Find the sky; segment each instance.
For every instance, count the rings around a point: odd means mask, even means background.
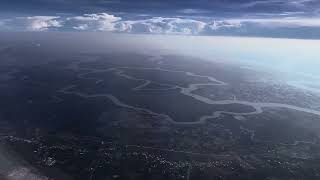
[[[287,38],[314,39],[320,39],[320,0],[27,0],[0,0],[0,31],[72,31],[86,31],[93,32],[100,31],[105,32],[155,34],[196,35],[200,35],[209,36],[214,35]]]

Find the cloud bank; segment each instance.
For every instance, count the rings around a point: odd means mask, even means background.
[[[191,34],[195,35],[200,33],[203,31],[207,24],[204,22],[190,19],[172,18],[155,17],[153,18],[144,20],[126,21],[117,22],[115,26],[116,27],[116,31],[122,32],[137,33],[145,33],[166,34],[182,34],[186,35]]]
[[[21,17],[16,19],[23,21],[22,22],[22,23],[26,23],[26,29],[30,31],[45,31],[51,28],[59,28],[63,26],[62,21],[58,19],[61,17],[57,16],[32,16],[30,17]]]
[[[320,38],[320,22],[320,18],[293,17],[261,18],[233,18],[216,20],[212,18],[205,20],[193,19],[189,17],[139,17],[145,19],[126,19],[122,17],[106,13],[99,13],[95,14],[85,14],[78,16],[61,17],[59,16],[39,16],[19,17],[3,20],[0,19],[0,30],[5,28],[10,29],[18,29],[18,31],[99,31],[106,32],[129,33],[167,34],[196,35],[233,35],[256,36],[273,36],[278,37],[280,32],[283,37],[288,31],[289,36],[295,37],[295,33],[300,35],[307,34],[302,32],[306,31],[319,32],[319,33],[312,33],[313,38]]]
[[[120,21],[123,18],[119,17],[116,17],[116,16],[105,13],[100,13],[98,14],[85,14],[82,16],[78,16],[67,18],[67,21],[70,21],[74,23],[76,25],[72,27],[77,30],[82,30],[101,31],[112,31],[116,30],[115,26],[116,22]]]

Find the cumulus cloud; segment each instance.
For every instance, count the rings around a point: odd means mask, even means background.
[[[116,23],[115,27],[116,31],[120,32],[137,33],[144,33],[167,34],[175,34],[192,35],[211,34],[217,31],[229,29],[238,29],[242,27],[242,23],[239,21],[217,20],[219,21],[213,20],[208,22],[196,20],[180,18],[173,18],[155,17],[148,19],[143,20],[125,21],[120,21]]]
[[[221,29],[225,29],[236,28],[236,29],[241,28],[243,24],[242,25],[241,21],[231,21],[225,20],[221,20],[219,21],[214,21],[212,22],[207,24],[207,27],[211,30],[216,31]]]
[[[207,24],[208,23],[196,20],[189,19],[175,18],[155,17],[147,19],[139,20],[123,20],[119,17],[105,13],[98,14],[86,14],[82,16],[77,16],[68,18],[66,19],[76,25],[72,27],[77,30],[106,31],[120,32],[135,33],[145,33],[168,34],[198,34],[204,30]]]
[[[247,30],[248,27],[252,28],[254,26],[259,28],[264,27],[274,28],[291,27],[320,27],[320,18],[298,18],[294,17],[274,18],[255,18],[233,19],[203,21],[186,18],[180,18],[176,17],[172,18],[164,17],[155,17],[139,20],[124,20],[120,17],[105,13],[101,13],[99,14],[85,14],[82,16],[78,16],[67,18],[73,25],[73,29],[84,31],[110,31],[115,32],[138,33],[167,34],[179,34],[190,35],[213,34],[220,31],[233,30]]]
[[[123,18],[119,17],[116,17],[116,16],[105,13],[100,13],[98,14],[85,14],[82,16],[78,16],[67,18],[68,21],[74,21],[74,22],[76,25],[72,27],[77,30],[85,30],[104,31],[114,31],[116,22],[121,20]]]
[[[50,28],[58,28],[63,26],[61,20],[57,20],[61,17],[57,16],[33,16],[29,17],[23,17],[17,18],[23,21],[25,21],[26,25],[26,29],[30,31],[45,31],[49,29]]]
[[[63,17],[55,16],[39,16],[21,17],[5,19],[0,20],[0,30],[8,31],[44,31],[48,30],[79,31],[103,31],[125,33],[138,33],[161,34],[203,35],[258,35],[263,35],[278,36],[277,34],[282,33],[281,36],[286,36],[288,30],[295,29],[290,36],[294,36],[296,34],[294,33],[303,34],[298,31],[306,30],[314,32],[320,29],[320,18],[294,17],[290,11],[284,15],[272,18],[267,15],[259,16],[248,16],[245,18],[232,18],[216,20],[207,18],[202,20],[196,19],[189,17],[138,17],[143,19],[124,20],[120,17],[106,13],[90,14],[86,14],[79,16],[64,15]],[[300,14],[298,12],[293,14],[294,15]]]
[[[147,19],[143,20],[125,21],[117,22],[115,26],[117,31],[121,32],[142,33],[140,32],[146,33],[167,34],[198,34],[203,31],[206,25],[206,23],[201,21],[189,19],[175,18],[154,17],[154,18]]]

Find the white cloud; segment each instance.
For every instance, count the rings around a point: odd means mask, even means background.
[[[279,6],[280,5],[288,6],[299,7],[305,7],[305,4],[316,1],[317,0],[294,0],[288,1],[290,0],[270,0],[266,1],[260,0],[258,1],[254,1],[241,5],[241,7],[245,7],[249,8],[258,6],[271,5]]]
[[[187,14],[200,14],[209,13],[209,11],[200,9],[182,9],[177,11],[178,13]]]
[[[241,28],[242,24],[240,21],[235,21],[222,20],[218,21],[213,21],[212,23],[208,23],[208,25],[207,25],[210,30],[212,30],[216,31],[223,28]]]
[[[27,30],[32,31],[44,31],[49,29],[50,28],[58,28],[63,26],[62,23],[62,21],[58,20],[61,17],[57,16],[33,16],[29,17],[24,17],[18,18],[24,21],[25,20],[27,24],[26,26]]]
[[[73,21],[76,25],[72,28],[79,30],[107,31],[121,32],[138,33],[174,34],[197,34],[203,30],[207,23],[204,22],[190,19],[174,18],[153,17],[153,18],[141,20],[128,20],[124,21],[119,17],[105,13],[101,13],[99,14],[84,14],[83,16],[79,16],[67,18],[68,21]]]
[[[128,32],[137,33],[142,32],[146,33],[167,34],[198,34],[203,31],[206,25],[206,23],[201,21],[189,19],[175,18],[154,17],[154,18],[147,19],[143,20],[125,21],[121,21],[116,23],[116,30],[120,32]]]
[[[83,31],[84,30],[88,30],[89,26],[86,24],[81,24],[73,27],[74,29]]]
[[[117,32],[140,33],[145,33],[168,34],[197,34],[203,31],[207,23],[204,22],[190,19],[174,18],[154,17],[149,19],[139,20],[123,20],[119,17],[105,13],[101,13],[99,14],[85,14],[82,16],[78,16],[67,18],[67,20],[73,24],[73,29],[79,30],[96,31],[110,31]]]
[[[308,3],[318,1],[316,0],[294,0],[290,2],[290,1],[287,3],[295,6],[302,6],[303,7]]]
[[[287,17],[293,13],[289,12],[283,13],[288,16],[280,16],[272,18],[266,15],[258,16],[248,16],[245,18],[235,18],[216,20],[208,20],[208,17],[204,20],[195,20],[193,16],[187,17],[142,17],[145,19],[131,20],[124,20],[120,17],[110,14],[105,13],[91,14],[85,14],[81,16],[73,16],[67,15],[70,17],[48,16],[41,16],[19,17],[7,19],[0,19],[0,30],[9,31],[7,30],[18,31],[43,31],[55,29],[61,30],[63,26],[63,30],[96,31],[108,31],[113,32],[136,33],[165,34],[199,35],[204,35],[241,33],[256,34],[261,30],[273,28],[275,30],[288,27],[292,28],[305,27],[320,28],[320,18],[294,17]],[[294,15],[300,14],[297,11]],[[272,31],[276,33],[278,31]]]
[[[233,19],[228,21],[230,22],[244,24],[248,23],[252,23],[256,25],[261,26],[273,28],[288,27],[320,27],[320,18],[300,18],[293,17],[289,18],[278,18],[262,19],[256,18],[258,19]]]
[[[248,7],[253,7],[263,5],[277,4],[281,3],[282,4],[284,3],[283,0],[277,0],[263,1],[259,0],[261,1],[254,1],[246,3],[240,6],[242,7],[246,7],[250,8]]]
[[[299,16],[306,14],[305,12],[301,11],[286,11],[288,12],[274,13],[252,13],[246,14],[246,17],[259,18],[275,18],[292,17],[297,16],[301,15]]]
[[[73,22],[77,25],[72,28],[79,30],[85,30],[104,31],[112,31],[116,29],[114,27],[116,22],[121,20],[123,18],[119,17],[116,17],[116,16],[105,13],[100,13],[98,14],[85,14],[82,16],[77,16],[69,18],[66,19],[69,21],[75,21]]]

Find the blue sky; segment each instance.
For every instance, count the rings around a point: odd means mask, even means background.
[[[0,31],[101,31],[125,33],[171,34],[194,35],[220,35],[243,36],[274,37],[289,38],[316,39],[320,39],[320,0],[27,0],[0,0]]]

